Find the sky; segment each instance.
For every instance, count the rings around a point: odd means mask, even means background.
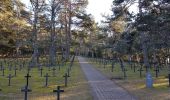
[[[111,9],[112,1],[114,0],[89,0],[89,5],[87,7],[87,11],[86,9],[87,13],[91,13],[94,17],[97,22],[100,22],[100,20],[104,19],[102,18],[102,14],[106,15],[110,14],[109,15],[111,14]]]
[[[112,1],[114,0],[88,0],[89,3],[86,10],[88,14],[92,14],[95,20],[95,21],[100,23],[101,20],[103,20],[102,15],[102,14],[106,15],[110,15],[112,13],[111,10]],[[20,0],[27,5],[27,6],[31,4],[30,3],[29,0]],[[137,9],[136,6],[134,6],[129,9],[132,11],[133,11]]]
[[[107,14],[105,15],[110,14],[111,14],[111,10],[109,9],[111,9],[111,5],[113,0],[89,0],[89,5],[87,6],[87,10],[86,10],[88,14],[92,14],[97,22],[101,22],[99,21],[103,19],[102,18],[101,14]],[[20,0],[28,6],[30,4],[29,1],[30,0]]]
[[[87,7],[87,11],[86,9],[87,13],[91,13],[94,17],[97,23],[98,21],[100,23],[101,19],[102,21],[103,19],[102,15],[104,14],[105,15],[111,15],[112,14],[111,9],[111,7],[113,0],[88,0],[89,2],[88,6]],[[138,9],[137,6],[137,4],[133,4],[129,9],[130,12],[132,12],[136,13]]]

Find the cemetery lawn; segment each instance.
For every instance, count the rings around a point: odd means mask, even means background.
[[[58,69],[58,66],[56,66],[56,77],[53,76],[52,71],[51,69],[50,72],[48,67],[43,66],[43,75],[44,76],[40,77],[40,70],[39,72],[38,68],[32,68],[30,72],[31,78],[29,78],[29,88],[33,89],[32,90],[32,92],[29,92],[28,95],[28,99],[31,100],[56,100],[57,94],[52,92],[54,91],[53,90],[57,88],[57,86],[61,86],[61,89],[64,89],[64,93],[61,93],[61,99],[68,100],[92,100],[92,97],[90,93],[90,87],[89,87],[86,79],[83,72],[82,71],[78,61],[76,57],[75,59],[75,61],[73,64],[72,71],[71,69],[70,76],[72,76],[68,78],[68,85],[66,88],[64,85],[64,75],[67,71],[69,64],[70,63],[68,63],[60,68],[60,72]],[[5,71],[5,76],[0,76],[0,87],[3,90],[1,91],[0,92],[0,100],[23,100],[24,98],[24,94],[25,93],[21,92],[21,88],[26,84],[26,80],[24,76],[25,76],[27,72],[27,68],[22,69],[21,71],[17,70],[17,77],[13,77],[11,80],[11,86],[8,86],[8,78],[6,78],[9,73],[12,73],[10,74],[14,75],[14,70],[10,71],[9,71],[7,67]],[[45,79],[44,75],[47,73],[50,75],[48,85],[49,83],[48,87],[45,87]],[[1,75],[2,72],[0,70],[0,75]]]
[[[152,70],[151,73],[153,77],[154,81],[154,87],[149,89],[145,87],[145,71],[142,72],[142,78],[140,78],[140,74],[139,71],[137,71],[139,68],[139,67],[136,68],[136,72],[135,73],[133,69],[131,70],[130,66],[127,64],[125,64],[127,70],[127,77],[125,80],[123,77],[123,72],[122,72],[119,64],[117,62],[115,65],[114,70],[115,71],[111,72],[111,64],[108,64],[104,69],[104,65],[103,64],[95,63],[97,62],[92,62],[92,60],[87,60],[92,64],[93,64],[95,68],[101,72],[106,76],[112,80],[118,85],[126,90],[131,94],[133,95],[140,100],[170,100],[170,87],[168,87],[168,78],[164,77],[168,75],[168,70],[165,68],[162,69],[164,70],[161,70],[158,78],[155,77],[155,71]]]

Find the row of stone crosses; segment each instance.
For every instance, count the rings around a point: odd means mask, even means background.
[[[152,70],[155,71],[155,77],[158,78],[161,71],[163,70],[168,70],[168,68],[170,73],[170,63],[169,66],[167,64],[167,69],[166,69],[165,65],[166,66],[164,62],[164,64],[156,63],[151,63],[150,67],[151,65],[151,67],[148,68],[143,66],[143,62],[131,61],[123,61],[123,59],[115,59],[117,58],[112,59],[98,58],[90,58],[90,60],[96,63],[100,64],[100,66],[103,65],[103,68],[107,68],[105,67],[109,64],[111,64],[111,72],[113,72],[115,67],[115,64],[118,63],[119,63],[119,64],[121,68],[122,73],[123,71],[123,78],[125,79],[127,78],[127,74],[126,72],[128,71],[126,67],[125,68],[125,63],[128,64],[129,64],[131,70],[132,70],[135,74],[137,70],[139,72],[139,76],[141,79],[143,75],[142,72],[144,71],[148,72],[148,70]],[[169,88],[170,86],[170,74],[169,72],[168,76],[166,76],[169,80]],[[145,67],[145,71],[144,69]]]
[[[25,95],[24,96],[24,100],[27,100],[28,96],[27,98],[28,92],[29,92],[33,91],[28,87],[29,85],[29,78],[31,77],[30,74],[31,69],[29,66],[27,70],[27,75],[25,76],[26,80],[26,84],[21,90],[22,93],[23,91]],[[64,80],[65,87],[67,87],[68,81],[69,76],[70,78],[70,72],[72,68],[75,56],[72,56],[71,59],[70,64],[66,71],[67,72],[63,75],[65,82]],[[14,75],[9,74],[6,78],[8,78],[8,86],[11,86],[11,80],[12,78],[17,76],[17,72],[18,68],[15,66],[13,70],[14,70]],[[60,100],[60,93],[65,91],[63,90],[61,90],[60,87],[59,85],[56,90],[54,90],[52,91],[57,93],[57,100]],[[48,78],[51,76],[47,73],[44,75],[45,79],[45,85],[43,86],[47,87],[48,85]],[[5,74],[5,68],[2,63],[1,61],[0,67],[0,71],[2,71],[2,75],[4,78]],[[11,71],[12,71],[12,65],[9,65],[11,64],[5,61],[5,62],[3,63],[8,65],[8,70]],[[40,75],[42,78],[43,74],[43,69],[44,71],[43,67],[39,66],[38,69],[40,71]],[[26,63],[24,62],[20,65],[19,70],[20,72],[26,65]],[[53,76],[55,76],[55,72],[56,68],[54,67],[52,67],[52,69],[53,73],[52,71]],[[50,72],[51,67],[47,64],[46,65],[49,69]],[[1,92],[3,90],[1,89],[0,89]],[[60,71],[60,67],[59,65],[59,69]],[[63,63],[62,65],[64,65]]]

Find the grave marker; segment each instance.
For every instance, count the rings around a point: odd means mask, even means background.
[[[23,70],[22,69],[22,65],[20,63],[19,67],[19,71]]]
[[[12,78],[14,77],[10,74],[7,76],[8,80],[8,86],[11,86],[11,78]]]
[[[44,75],[45,79],[45,87],[49,86],[48,85],[48,77],[50,77],[47,72],[45,76]]]
[[[140,73],[140,79],[142,76],[142,71],[144,71],[142,68],[142,67],[138,70]]]
[[[40,76],[42,77],[43,70],[42,66],[39,70],[40,70]]]
[[[63,90],[61,90],[59,85],[58,87],[57,85],[57,90],[54,90],[52,91],[57,93],[57,100],[60,100],[60,93],[65,91]]]
[[[31,77],[28,72],[26,76],[25,75],[26,81],[26,86],[28,86],[29,82],[29,78]]]
[[[158,78],[158,76],[159,68],[157,66],[155,70],[154,69],[156,78]]]
[[[103,60],[104,68],[104,70],[107,64],[107,61],[105,59]]]
[[[134,72],[136,72],[136,65],[135,62],[133,68],[134,66]]]
[[[131,56],[129,60],[129,62],[128,60],[131,70],[132,68],[132,61]]]
[[[3,66],[2,71],[2,76],[5,76],[4,71],[5,73],[5,68]]]
[[[24,99],[25,100],[29,99],[27,98],[28,92],[31,92],[32,90],[28,88],[27,84],[25,87],[21,89],[21,92],[25,92]]]
[[[149,67],[145,66],[146,72],[148,72],[148,68]]]
[[[119,61],[122,71],[124,71],[124,66],[123,61],[120,57],[119,60]]]
[[[15,66],[14,71],[14,75],[16,78],[17,70],[18,70],[16,66]]]
[[[2,61],[0,67],[1,67],[0,70],[2,71],[3,66]]]
[[[114,64],[116,63],[112,62],[111,70],[113,73],[114,68]]]
[[[127,69],[125,68],[123,68],[124,78],[125,79],[127,77],[126,73]]]
[[[68,77],[71,77],[67,75],[69,74],[65,73],[65,75],[63,76],[65,79],[65,87],[67,87]]]
[[[22,65],[23,69],[25,66],[25,60]]]

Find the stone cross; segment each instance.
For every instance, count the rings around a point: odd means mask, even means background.
[[[8,86],[11,86],[11,78],[12,78],[14,77],[10,74],[7,76],[8,80]]]
[[[145,68],[146,72],[148,72],[148,67],[146,65]]]
[[[41,66],[39,70],[40,70],[40,75],[42,78],[42,73],[43,69]]]
[[[133,68],[134,66],[134,72],[136,72],[136,65],[135,62]]]
[[[23,69],[25,66],[25,60],[22,65]]]
[[[154,71],[155,71],[156,79],[158,76],[159,68],[157,66]]]
[[[49,86],[48,85],[48,77],[50,77],[47,72],[45,76],[44,75],[45,79],[45,87]]]
[[[0,67],[1,67],[0,70],[2,71],[3,66],[2,61]]]
[[[131,70],[132,68],[132,59],[133,58],[129,57],[128,62],[130,66]]]
[[[22,90],[21,88],[21,92],[25,92],[24,99],[24,100],[28,100],[27,96],[29,91],[30,93],[32,90],[28,88],[27,84]]]
[[[114,65],[116,63],[112,62],[111,70],[113,73]]]
[[[17,70],[18,70],[16,66],[15,65],[14,72],[15,70],[14,75],[16,78]]]
[[[59,85],[58,87],[57,85],[57,90],[54,90],[52,91],[57,93],[57,100],[60,100],[60,93],[65,91],[63,90],[61,90]]]
[[[26,76],[25,75],[26,81],[26,86],[28,86],[29,82],[29,78],[31,77],[28,72]]]
[[[140,79],[142,76],[142,71],[144,71],[142,68],[142,67],[138,70],[140,73]]]
[[[2,76],[4,76],[5,68],[3,66],[2,71]]]
[[[128,77],[127,76],[126,73],[127,69],[125,68],[123,68],[124,78]]]
[[[69,77],[71,77],[67,75],[69,74],[65,73],[65,75],[63,76],[65,79],[65,87],[67,87],[68,76]]]
[[[103,60],[104,68],[105,68],[107,64],[107,61],[105,59]]]
[[[123,60],[120,58],[119,59],[119,61],[122,71],[126,70],[124,68]]]
[[[22,65],[20,63],[19,67],[19,71],[23,70],[22,69]]]

